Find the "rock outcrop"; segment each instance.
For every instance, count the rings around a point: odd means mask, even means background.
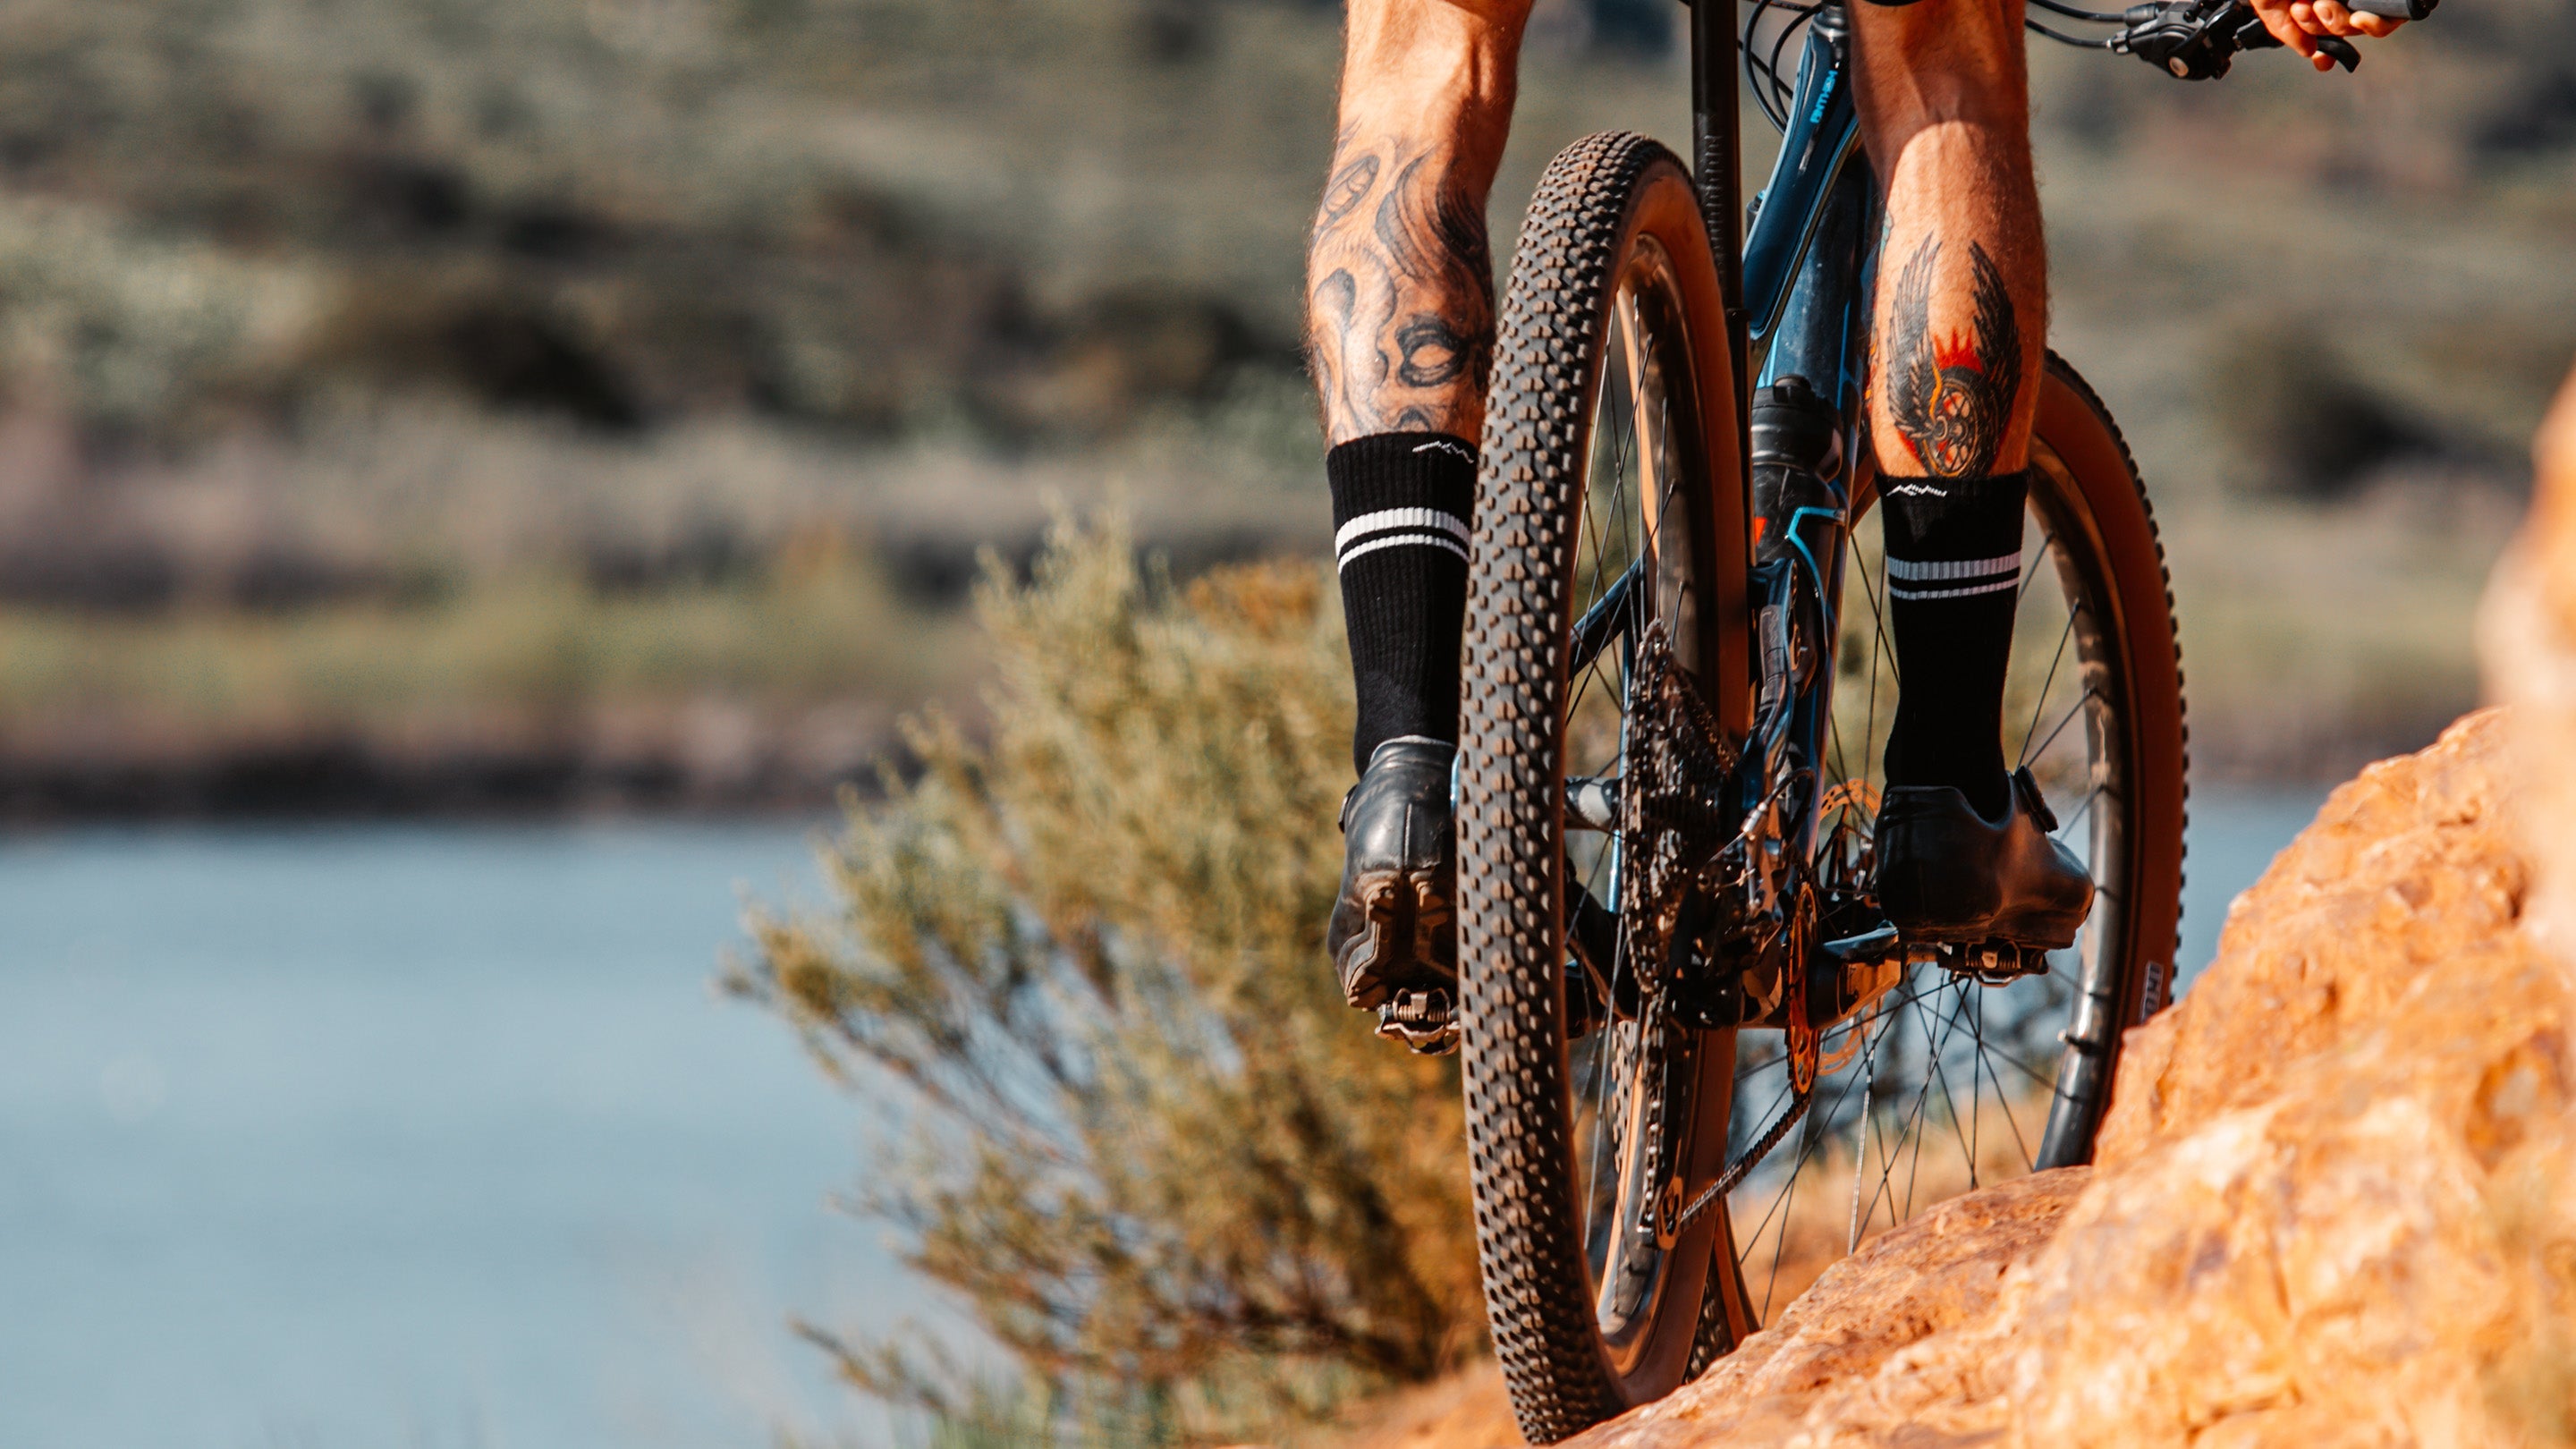
[[[2480,617],[2481,657],[2489,696],[2510,706],[2527,846],[2538,879],[2530,926],[2560,958],[2576,963],[2576,375],[2570,375],[2535,446],[2535,497],[2525,530],[2495,571]]]

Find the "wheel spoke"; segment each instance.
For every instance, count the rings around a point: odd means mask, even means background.
[[[1972,1022],[1972,1047],[1970,1097],[1970,1121],[1968,1133],[1968,1152],[1970,1158],[1972,1187],[1976,1181],[1976,1154],[1982,1143],[1981,1129],[1983,1096],[1977,1074],[1984,1069],[1984,993],[1970,993]]]
[[[1893,682],[1902,690],[1901,664],[1893,647],[1885,617],[1884,593],[1887,586],[1887,574],[1883,559],[1879,577],[1875,581],[1869,578],[1865,560],[1857,560],[1862,564],[1861,573],[1864,584],[1864,596],[1870,604],[1874,634],[1883,659],[1887,662]]]
[[[2069,706],[2065,714],[2053,726],[2036,751],[2025,754],[2025,762],[2031,753],[2043,754],[2067,725],[2079,714],[2086,703],[2099,697],[2094,691],[2088,689]]]
[[[2032,718],[2024,733],[2020,755],[2015,762],[2017,766],[2027,764],[2033,753],[2029,746],[2031,735],[2048,697],[2081,611],[2070,610],[2065,626],[2060,635],[2046,676],[2034,699]]]
[[[2032,555],[2029,567],[2016,594],[2016,609],[2020,605],[2040,575],[2042,566],[2050,556],[2055,546],[2056,539],[2043,520],[2041,524],[2042,547]]]
[[[1930,1064],[1937,1063],[1958,1020],[1956,1009],[1936,1034],[1928,1021],[1921,1002],[1917,1000],[1909,1005],[1926,1041],[1926,1075],[1916,1091],[1914,1103],[1908,1111],[1904,1128],[1897,1136],[1900,1143],[1910,1141],[1910,1164],[1900,1221],[1912,1217],[1914,1192],[1919,1180],[1920,1156],[1925,1133],[1921,1130],[1935,1077]],[[1892,1182],[1883,1175],[1882,1184],[1894,1202]],[[1888,1168],[1892,1174],[1894,1163],[1891,1158]]]
[[[2112,790],[2107,781],[2090,790],[2073,812],[2063,820],[2060,830],[2060,834],[2071,834],[2076,826],[2092,808],[2096,801],[2108,793],[2115,800],[2119,798],[2118,792]]]
[[[1979,1063],[1983,1068],[1987,1079],[1993,1083],[1998,1104],[2013,1138],[2023,1171],[2028,1172],[2034,1166],[2034,1159],[2012,1107],[2011,1098],[1981,1043]]]

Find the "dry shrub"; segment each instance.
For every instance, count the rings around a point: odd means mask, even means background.
[[[1181,590],[1139,571],[1123,524],[1060,525],[1025,588],[990,566],[976,603],[998,675],[986,745],[936,716],[911,726],[926,773],[879,808],[855,811],[825,860],[838,908],[830,917],[754,916],[757,953],[734,983],[783,1014],[832,1073],[864,1095],[892,1097],[907,1128],[869,1162],[860,1206],[901,1228],[911,1266],[964,1299],[983,1328],[1051,1389],[1060,1424],[1096,1423],[1101,1406],[1124,1404],[1130,1432],[1190,1440],[1322,1408],[1339,1395],[1440,1372],[1479,1347],[1481,1318],[1464,1189],[1460,1100],[1453,1068],[1393,1050],[1340,1002],[1319,939],[1339,863],[1334,814],[1346,779],[1347,675],[1326,576],[1311,562],[1226,568]],[[892,1347],[811,1331],[862,1389],[939,1406],[937,1372]]]

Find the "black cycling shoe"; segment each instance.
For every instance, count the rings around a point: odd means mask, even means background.
[[[2095,888],[2074,852],[2051,837],[2057,825],[2027,767],[2013,773],[2006,812],[2000,822],[1983,819],[1959,790],[1950,787],[1900,786],[1886,789],[1875,832],[1878,898],[1883,913],[1907,941],[1973,944],[1996,940],[2049,951],[2071,946],[2089,913]]]
[[[1456,980],[1456,859],[1451,790],[1455,746],[1427,739],[1405,738],[1380,744],[1343,804],[1340,824],[1346,839],[1346,861],[1340,892],[1329,919],[1326,944],[1349,1005],[1376,1009],[1401,994],[1439,992],[1438,1015],[1446,1016]],[[1432,1002],[1417,996],[1416,1013]]]

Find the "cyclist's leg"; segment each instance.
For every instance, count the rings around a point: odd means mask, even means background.
[[[1881,469],[1913,476],[2019,471],[2026,457],[2046,340],[2046,260],[2030,143],[2022,0],[1931,0],[1894,7],[1867,3],[1852,6],[1857,55],[1855,97],[1869,154],[1885,189],[1888,211],[1877,308],[1878,364],[1871,385],[1874,449]],[[1898,414],[1904,370],[1922,361],[1964,366],[1986,381],[1998,407],[1934,419]],[[1900,286],[1906,266],[1924,257],[1929,312]],[[1998,337],[1981,314],[1993,307],[2011,326],[2010,338]]]
[[[1948,577],[1891,580],[1902,691],[1887,764],[1891,783],[1953,785],[1990,816],[2004,804],[2003,764],[1996,727],[2014,596],[2003,564],[1990,577],[1962,576],[1961,566],[2017,553],[2022,519],[2017,473],[2025,464],[2045,333],[2045,257],[2029,146],[2021,0],[1925,0],[1899,8],[1852,6],[1857,56],[1855,93],[1866,143],[1887,195],[1887,231],[1880,260],[1870,387],[1871,435],[1880,473],[1890,549],[1907,572]]]
[[[1350,6],[1336,150],[1309,250],[1308,355],[1322,406],[1359,700],[1354,762],[1363,767],[1379,743],[1408,735],[1455,741],[1456,634],[1464,596],[1464,541],[1492,342],[1494,284],[1485,224],[1487,198],[1508,132],[1520,38],[1531,0],[1355,0]],[[1361,526],[1374,518],[1402,524],[1396,531]]]
[[[1881,899],[1901,926],[1965,930],[2001,920],[2037,922],[2045,936],[2070,935],[2090,897],[2074,860],[2050,849],[2005,776],[1999,721],[2018,579],[2027,454],[2046,335],[2045,254],[2029,141],[2022,0],[1927,0],[1904,6],[1854,5],[1858,102],[1866,145],[1887,192],[1887,230],[1879,266],[1869,404],[1889,562],[1890,614],[1902,687],[1885,763],[1890,790],[1881,828]],[[1958,797],[1985,822],[2005,821],[2001,837],[1969,818]]]
[[[1428,431],[1475,439],[1480,431],[1493,324],[1493,283],[1485,223],[1485,204],[1505,145],[1515,96],[1519,44],[1532,0],[1354,0],[1350,3],[1335,155],[1311,242],[1308,271],[1308,348],[1330,445],[1389,431]]]
[[[1353,754],[1363,778],[1344,808],[1347,864],[1327,936],[1348,999],[1373,1006],[1394,991],[1434,983],[1454,971],[1454,856],[1447,783],[1456,737],[1459,634],[1465,599],[1467,534],[1493,329],[1493,283],[1484,209],[1509,128],[1520,40],[1531,0],[1351,0],[1336,150],[1309,251],[1308,352],[1331,450],[1326,458],[1357,700]]]

